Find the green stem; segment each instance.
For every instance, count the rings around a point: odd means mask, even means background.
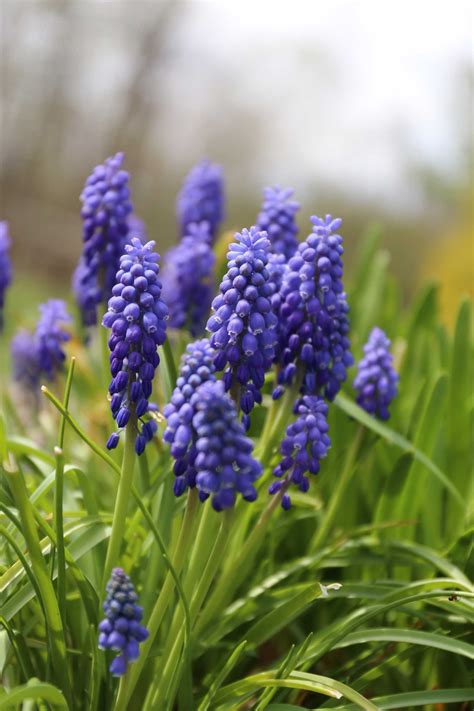
[[[136,432],[136,417],[132,415],[126,427],[122,465],[121,472],[115,504],[111,531],[102,580],[102,594],[103,594],[113,566],[117,563],[119,556],[121,543],[124,537],[125,529],[125,522],[133,481],[133,476],[136,456],[134,447]]]
[[[55,492],[54,498],[55,510],[55,527],[57,547],[56,546],[57,558],[57,593],[58,605],[64,625],[66,620],[66,566],[64,544],[63,505],[64,477],[64,458],[62,449],[59,447],[55,447],[54,452],[56,459]]]
[[[117,698],[114,711],[125,711],[128,703],[143,670],[144,665],[150,653],[160,626],[172,597],[175,585],[172,574],[168,573],[165,579],[163,586],[153,609],[147,627],[150,635],[142,646],[140,657],[129,670],[129,676],[128,685]],[[192,532],[195,514],[198,505],[197,494],[196,490],[191,490],[188,495],[187,505],[177,545],[173,558],[173,565],[176,573],[179,574],[185,560],[189,547],[192,542]]]
[[[298,394],[299,387],[299,382],[295,382],[291,387],[286,389],[281,399],[272,405],[267,415],[264,428],[259,445],[255,451],[255,456],[264,466],[268,465],[271,456],[276,446],[282,438],[285,426],[292,414],[295,400]]]
[[[259,518],[242,548],[232,567],[232,576],[226,575],[221,577],[216,587],[202,613],[194,630],[194,636],[198,636],[219,610],[223,610],[232,594],[236,590],[247,574],[264,539],[265,533],[273,512],[281,502],[282,495],[286,490],[285,486],[278,493],[273,496]]]
[[[342,472],[337,481],[335,490],[333,492],[321,524],[318,529],[313,539],[311,546],[312,551],[318,549],[325,540],[332,526],[337,514],[353,472],[354,463],[363,436],[364,428],[360,425],[348,451]]]
[[[226,549],[232,527],[233,517],[233,509],[224,513],[223,520],[218,534],[204,570],[190,604],[191,621],[194,623],[214,578],[218,571]],[[167,660],[165,665],[157,688],[152,700],[150,708],[161,708],[171,703],[170,692],[179,682],[179,677],[173,685],[174,674],[179,673],[178,664],[184,636],[184,629],[182,623],[182,616],[179,616],[169,636],[169,643],[165,648],[162,659]]]
[[[37,533],[34,515],[22,474],[12,461],[4,463],[4,468],[7,473],[13,497],[20,515],[23,533],[30,557],[32,569],[38,585],[42,592],[44,612],[50,637],[50,650],[52,666],[64,694],[73,708],[70,682],[68,672],[66,646],[61,615],[53,584],[50,578],[45,560],[42,553]]]

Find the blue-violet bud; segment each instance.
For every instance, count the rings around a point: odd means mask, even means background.
[[[390,351],[391,343],[382,329],[374,327],[364,348],[364,356],[358,364],[358,371],[353,385],[357,393],[357,402],[366,412],[383,420],[390,419],[389,405],[397,394],[397,388],[399,377],[393,367],[393,357]]]
[[[13,377],[15,381],[22,385],[25,390],[35,391],[39,383],[41,374],[38,353],[38,344],[33,334],[25,330],[20,330],[13,338],[11,342],[11,356],[13,368]]]
[[[216,352],[214,363],[218,371],[225,370],[224,381],[226,390],[239,391],[240,406],[247,417],[255,404],[261,402],[261,391],[264,381],[265,372],[270,368],[275,355],[277,318],[273,312],[271,302],[273,287],[269,282],[269,273],[267,269],[269,243],[266,234],[254,227],[235,234],[236,242],[229,246],[228,257],[228,270],[220,285],[220,292],[214,299],[212,305],[213,314],[208,321],[207,328],[212,334],[210,341]]]
[[[350,351],[348,309],[347,299],[343,289],[342,237],[335,232],[343,222],[328,215],[323,219],[312,216],[313,232],[298,247],[296,254],[289,260],[280,292],[281,300],[279,315],[279,363],[281,369],[278,378],[279,386],[274,393],[274,397],[280,396],[283,386],[290,384],[298,372],[302,382],[302,394],[322,394],[329,400],[333,400],[346,376],[346,369],[354,362]]]
[[[298,246],[298,228],[295,219],[296,214],[300,207],[299,203],[290,199],[294,191],[290,188],[282,189],[276,186],[264,188],[264,199],[261,210],[257,218],[257,228],[267,232],[270,243],[270,251],[276,254],[283,254],[287,260],[294,254]]]
[[[144,450],[146,443],[152,439],[156,426],[152,420],[146,425],[139,419],[148,411],[154,374],[159,362],[157,347],[164,343],[166,336],[167,307],[161,298],[162,283],[158,280],[159,270],[159,255],[153,251],[155,243],[149,242],[143,245],[138,237],[131,237],[131,244],[125,245],[125,253],[120,260],[120,268],[116,275],[116,280],[102,324],[113,332],[108,342],[111,353],[110,362],[112,378],[109,388],[112,414],[120,429],[126,426],[133,413],[137,419],[136,453],[141,454]],[[110,437],[107,443],[108,449],[117,446],[118,437]]]
[[[141,623],[143,612],[142,608],[137,604],[138,596],[130,579],[121,568],[114,568],[106,588],[107,595],[103,607],[105,616],[99,625],[99,638],[98,643],[99,649],[105,650],[110,649],[121,653],[113,659],[109,669],[112,675],[119,677],[126,673],[128,663],[135,661],[139,656],[139,644],[148,638],[149,632]]]
[[[209,223],[204,222],[197,224],[191,224],[187,226],[186,233],[178,245],[170,250],[166,255],[163,271],[163,295],[170,311],[170,318],[169,325],[174,328],[187,328],[194,337],[201,334],[205,327],[211,304],[214,291],[213,278],[213,273],[215,258],[210,242]]]
[[[214,240],[224,215],[224,189],[222,171],[221,167],[204,160],[192,168],[186,177],[177,198],[177,216],[182,235],[187,234],[189,224],[205,221],[209,222],[210,240]]]
[[[8,230],[8,223],[5,221],[0,221],[0,331],[3,326],[3,312],[5,300],[5,294],[7,289],[11,282],[12,276],[12,270],[9,252],[10,244],[10,240]]]
[[[310,486],[306,473],[317,474],[320,468],[320,460],[325,457],[330,446],[328,431],[327,417],[328,407],[324,400],[315,396],[303,396],[296,404],[295,409],[296,419],[287,427],[285,436],[279,449],[283,457],[272,473],[279,478],[269,486],[269,493],[274,494],[283,489],[282,506],[286,510],[291,507],[291,499],[286,490],[290,485],[294,485],[302,492],[306,492]]]
[[[39,306],[40,318],[37,324],[35,335],[35,339],[37,343],[37,349],[40,372],[44,373],[47,379],[54,380],[56,374],[62,370],[64,361],[66,356],[63,348],[63,344],[71,339],[71,335],[63,328],[62,324],[70,322],[72,320],[67,311],[65,302],[61,300],[52,299]]]
[[[179,376],[170,401],[164,408],[163,413],[167,420],[167,426],[163,435],[163,440],[170,445],[172,455],[175,460],[174,469],[175,476],[174,491],[176,496],[183,494],[188,487],[193,488],[196,482],[196,473],[195,462],[197,451],[195,446],[197,434],[192,425],[193,418],[196,412],[194,405],[191,400],[198,387],[205,382],[215,380],[215,370],[213,362],[215,353],[207,338],[188,344],[181,360]]]

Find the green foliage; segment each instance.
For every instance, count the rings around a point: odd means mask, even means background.
[[[462,303],[453,335],[439,321],[436,286],[428,285],[411,308],[402,312],[400,295],[388,272],[388,255],[379,249],[377,233],[368,235],[350,291],[354,352],[358,358],[370,327],[380,324],[392,339],[401,388],[389,424],[379,423],[355,405],[349,381],[330,409],[331,450],[308,494],[294,496],[294,506],[285,514],[266,493],[289,411],[289,400],[273,406],[268,394],[254,419],[252,433],[266,469],[255,504],[238,503],[232,516],[221,516],[189,495],[187,502],[172,496],[172,461],[159,437],[137,463],[129,492],[122,492],[123,518],[113,516],[123,450],[108,454],[103,447],[111,424],[106,396],[108,377],[102,364],[100,334],[86,347],[74,339],[68,379],[45,392],[39,409],[20,400],[3,372],[4,417],[0,421],[1,494],[0,533],[3,542],[0,575],[0,666],[5,690],[0,695],[0,708],[140,709],[291,711],[296,708],[367,709],[407,709],[441,704],[460,709],[473,698],[474,621],[473,550],[473,478],[470,470],[473,368],[470,303]],[[121,563],[133,580],[145,609],[144,623],[153,631],[121,685],[108,674],[108,656],[97,648],[97,631],[111,530]],[[175,382],[178,356],[184,345],[183,334],[172,334],[162,354],[157,399],[163,406]]]

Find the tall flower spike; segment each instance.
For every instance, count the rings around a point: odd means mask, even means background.
[[[122,169],[123,153],[118,153],[95,168],[87,179],[81,195],[83,206],[81,212],[83,223],[83,244],[82,266],[74,276],[74,289],[80,307],[85,303],[84,323],[89,326],[92,320],[91,312],[93,300],[95,301],[95,310],[100,303],[105,303],[110,296],[119,264],[129,233],[129,217],[132,211],[128,183],[130,174]],[[95,315],[93,323],[98,321]],[[85,292],[81,296],[81,288]]]
[[[195,461],[197,454],[195,445],[197,436],[192,424],[195,409],[191,402],[192,397],[202,383],[215,380],[213,360],[215,352],[211,346],[208,339],[203,339],[188,345],[182,357],[179,376],[169,404],[165,406],[163,413],[167,419],[167,426],[162,438],[171,446],[171,453],[175,460],[174,469],[175,476],[174,491],[176,496],[182,495],[188,487],[193,488],[196,482],[196,474]],[[192,431],[189,438],[189,427]]]
[[[109,387],[111,411],[120,429],[126,426],[133,411],[138,419],[135,447],[137,454],[141,454],[156,431],[156,423],[152,420],[144,423],[141,419],[148,410],[154,374],[159,362],[157,347],[165,342],[168,308],[161,298],[161,283],[158,279],[159,271],[159,255],[153,251],[155,243],[151,241],[143,245],[138,238],[131,238],[131,244],[125,246],[125,254],[121,257],[119,270],[116,275],[116,280],[102,324],[113,331],[108,343],[111,351],[110,360],[112,379]],[[119,433],[113,433],[106,444],[109,449],[115,448],[119,440]]]
[[[257,227],[267,232],[270,243],[270,251],[276,254],[283,254],[287,260],[293,256],[298,246],[298,228],[295,220],[295,216],[300,207],[299,203],[290,199],[294,191],[290,188],[282,189],[276,186],[264,188],[264,199],[261,211],[257,218]]]
[[[296,420],[288,426],[280,450],[283,458],[272,473],[280,479],[272,483],[269,488],[269,493],[274,494],[284,488],[281,505],[286,511],[291,505],[291,499],[286,490],[290,485],[294,485],[302,492],[306,492],[310,486],[306,473],[317,474],[320,468],[320,460],[325,457],[330,446],[327,419],[328,406],[321,398],[313,396],[303,396],[297,403],[295,407]]]
[[[371,332],[364,348],[364,356],[358,364],[358,371],[353,385],[357,393],[357,402],[366,412],[383,420],[390,419],[389,405],[397,394],[397,388],[399,377],[393,367],[393,357],[389,349],[391,343],[382,329],[375,327]]]
[[[25,330],[20,330],[14,337],[11,342],[11,358],[13,366],[13,376],[14,380],[24,387],[25,390],[35,391],[39,385],[41,373],[38,354],[38,344],[33,334]]]
[[[170,320],[169,325],[174,328],[187,328],[193,336],[197,336],[204,331],[212,300],[214,290],[213,283],[213,272],[215,257],[210,244],[209,223],[189,224],[185,235],[177,246],[171,249],[166,256],[163,272],[163,294],[170,311]]]
[[[63,349],[63,344],[71,339],[71,335],[61,325],[72,320],[67,311],[65,302],[61,300],[52,299],[39,306],[41,315],[36,328],[35,338],[37,343],[39,366],[41,371],[49,380],[53,380],[57,372],[62,369],[65,358],[65,353]]]
[[[225,369],[224,380],[226,390],[238,390],[240,394],[240,406],[245,416],[244,421],[248,425],[248,416],[256,402],[261,402],[261,389],[263,385],[265,372],[270,368],[275,354],[277,318],[272,310],[270,298],[273,292],[267,268],[269,242],[266,233],[252,227],[234,235],[237,241],[231,244],[228,253],[228,270],[220,285],[220,292],[214,299],[212,305],[213,314],[208,321],[207,328],[212,334],[210,341],[217,352],[214,362],[218,372]]]
[[[5,221],[0,221],[0,331],[3,326],[3,312],[5,300],[5,294],[7,289],[11,282],[12,276],[12,268],[9,254],[10,240],[8,230],[8,223]]]
[[[190,442],[195,431],[195,447],[197,453],[194,464],[197,472],[196,484],[201,500],[205,500],[211,495],[213,508],[218,511],[230,508],[234,505],[237,494],[241,494],[246,501],[255,501],[257,494],[254,483],[262,473],[261,464],[252,457],[253,442],[245,435],[243,425],[238,419],[235,404],[225,392],[222,382],[209,381],[199,386],[191,398],[190,405],[194,413],[191,425],[186,428],[186,439]],[[183,444],[185,440],[183,432]]]
[[[281,291],[279,360],[281,368],[278,379],[279,385],[274,392],[275,398],[281,395],[284,386],[291,383],[298,369],[302,380],[302,393],[307,394],[323,394],[329,400],[333,400],[346,376],[346,369],[354,362],[350,350],[347,295],[343,291],[342,237],[335,232],[343,222],[328,215],[325,219],[312,217],[313,231],[299,247],[296,254],[289,260]]]
[[[192,168],[186,177],[177,198],[177,216],[182,235],[187,234],[188,226],[192,223],[199,223],[206,220],[209,224],[210,238],[212,242],[215,238],[220,224],[224,216],[224,186],[221,166],[203,160]]]
[[[142,608],[137,604],[138,596],[130,579],[121,568],[114,568],[106,588],[107,595],[103,606],[105,617],[99,624],[99,648],[103,650],[111,649],[120,653],[111,663],[109,670],[113,676],[121,676],[126,673],[128,663],[135,661],[139,656],[139,644],[148,638],[149,632],[141,623],[143,612]]]

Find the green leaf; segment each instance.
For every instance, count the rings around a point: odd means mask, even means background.
[[[423,691],[415,691],[374,698],[373,701],[378,709],[383,711],[387,709],[400,709],[403,711],[413,706],[426,706],[432,704],[461,703],[461,702],[474,700],[474,687],[472,688],[440,689]],[[332,707],[332,711],[355,711],[358,707],[354,704]]]
[[[227,660],[219,672],[215,675],[211,685],[206,695],[198,707],[198,711],[207,711],[209,708],[217,692],[226,678],[239,661],[247,645],[247,641],[243,640],[236,648]]]
[[[369,415],[354,402],[341,393],[336,398],[334,402],[339,407],[348,415],[379,435],[388,442],[398,447],[404,451],[412,454],[414,458],[422,464],[438,479],[457,502],[464,508],[465,502],[457,488],[452,483],[441,469],[423,452],[407,439],[390,428]]]
[[[68,706],[64,697],[60,690],[50,684],[42,682],[36,679],[31,679],[27,684],[17,687],[11,691],[0,697],[0,710],[14,709],[19,704],[26,700],[37,700],[41,699],[51,704],[54,708],[67,710]]]
[[[372,629],[366,629],[348,634],[344,639],[335,645],[335,648],[340,648],[357,644],[363,644],[369,642],[395,642],[418,645],[429,647],[474,659],[474,646],[463,641],[440,634],[424,632],[423,631],[397,628],[376,628]]]

